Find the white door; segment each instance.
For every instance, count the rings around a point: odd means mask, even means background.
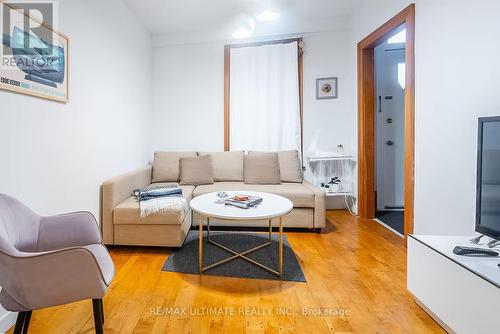
[[[403,209],[404,205],[404,87],[404,77],[405,55],[404,44],[396,48],[385,43],[375,48],[376,102],[375,118],[376,126],[376,176],[377,210],[398,209]]]

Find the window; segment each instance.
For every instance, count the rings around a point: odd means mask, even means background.
[[[291,40],[245,45],[230,46],[226,48],[226,72],[225,131],[225,150],[254,150],[267,151],[290,150],[294,149],[302,151],[301,106],[301,56],[298,46],[299,40]]]
[[[397,72],[398,82],[402,89],[405,89],[406,79],[406,63],[402,62],[403,63],[398,63],[397,68]]]
[[[402,30],[387,40],[387,43],[390,44],[399,44],[406,43],[406,29],[404,29]]]

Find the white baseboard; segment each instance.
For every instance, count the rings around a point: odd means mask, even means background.
[[[400,237],[404,239],[404,235],[400,234],[399,232],[387,225],[382,221],[376,218],[373,219],[373,220],[384,227],[388,229]]]
[[[17,318],[17,313],[15,312],[8,312],[2,309],[0,311],[0,333],[2,334],[6,332],[13,326],[14,326]]]

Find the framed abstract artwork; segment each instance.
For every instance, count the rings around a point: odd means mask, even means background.
[[[8,3],[0,2],[3,23],[1,27],[2,37],[0,72],[0,89],[66,103],[69,97],[69,71],[68,67],[69,49],[69,38],[63,34],[54,30],[49,24],[24,14],[29,11],[19,9]],[[47,11],[53,10],[49,7]]]
[[[338,93],[337,82],[338,81],[337,77],[331,77],[329,78],[320,78],[316,79],[316,99],[320,100],[325,99],[331,99],[336,98],[338,97]]]

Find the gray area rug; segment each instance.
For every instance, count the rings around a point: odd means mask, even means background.
[[[306,282],[305,276],[295,255],[285,235],[283,237],[283,277],[281,278],[242,259],[237,259],[208,270],[203,273],[203,275],[209,275],[261,279],[282,280],[289,281]],[[193,274],[199,274],[198,269],[198,238],[199,232],[193,230],[189,232],[182,248],[174,251],[168,258],[161,271],[175,272]],[[263,233],[219,232],[211,231],[210,235],[212,240],[236,251],[241,252],[264,243],[268,240],[268,235]],[[271,245],[256,251],[246,256],[276,270],[279,270],[279,234],[273,234]],[[206,241],[206,232],[205,230],[203,241],[203,263],[204,267],[231,256],[232,254]]]

